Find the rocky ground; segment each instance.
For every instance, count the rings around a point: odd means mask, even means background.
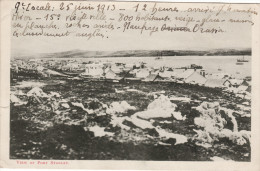
[[[220,90],[196,86],[173,83],[126,83],[96,82],[77,80],[30,80],[11,84],[11,125],[10,158],[15,159],[52,159],[127,160],[158,160],[191,161],[220,160],[251,161],[251,149],[250,145],[251,117],[250,101]]]

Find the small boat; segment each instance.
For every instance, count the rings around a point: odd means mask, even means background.
[[[237,63],[248,62],[250,61],[248,60],[246,60],[243,55],[243,58],[237,59]]]
[[[245,63],[241,62],[236,62],[236,65],[243,65]]]

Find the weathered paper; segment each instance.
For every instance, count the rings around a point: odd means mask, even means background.
[[[203,169],[259,170],[259,165],[259,70],[259,18],[260,8],[258,4],[185,3],[159,2],[64,1],[1,1],[1,152],[0,163],[1,167],[23,168],[66,168],[107,169]]]

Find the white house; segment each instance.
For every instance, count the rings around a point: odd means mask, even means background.
[[[124,66],[122,65],[117,66],[119,65],[111,65],[111,67],[110,67],[113,72],[118,74],[124,71]]]
[[[180,80],[185,82],[186,83],[196,84],[200,85],[204,85],[207,80],[206,78],[199,73],[193,70],[194,69],[190,69],[188,70],[187,70],[177,75],[177,78]]]
[[[232,76],[228,73],[220,72],[215,72],[217,73],[212,73],[207,75],[207,78],[210,79],[226,79]]]
[[[160,76],[166,78],[172,78],[170,77],[174,76],[174,72],[172,71],[168,71],[164,70],[164,71],[159,73]]]
[[[150,73],[149,69],[145,68],[146,69],[140,69],[136,70],[136,78],[146,78],[149,74],[150,76],[151,71]]]
[[[86,64],[85,67],[85,72],[81,74],[84,76],[97,77],[101,77],[104,73],[103,64],[97,63],[93,63],[89,64]]]
[[[207,81],[205,83],[205,87],[218,88],[220,88],[229,87],[231,84],[229,80],[221,79],[207,79]]]
[[[106,71],[105,76],[106,79],[116,79],[117,76],[115,72],[111,69],[110,69]]]

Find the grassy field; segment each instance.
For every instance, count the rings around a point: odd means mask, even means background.
[[[188,142],[183,144],[174,145],[174,140],[170,139],[162,141],[173,145],[169,146],[162,145],[157,143],[159,138],[153,130],[141,130],[126,122],[132,129],[127,131],[111,125],[111,115],[99,115],[96,113],[88,116],[87,122],[83,122],[77,125],[70,125],[60,121],[60,117],[66,116],[70,120],[82,120],[87,112],[75,107],[68,110],[60,110],[62,115],[47,108],[45,104],[15,106],[11,105],[10,159],[56,159],[121,160],[163,160],[186,161],[201,161],[210,160],[211,157],[216,156],[231,160],[242,161],[250,161],[251,157],[250,143],[240,146],[233,143],[224,138],[214,143],[211,148],[205,148],[196,144],[193,138],[196,133],[192,130],[196,127],[193,120],[200,114],[191,107],[196,106],[203,101],[213,102],[217,101],[224,107],[236,110],[236,104],[241,104],[244,100],[223,92],[219,89],[214,89],[202,87],[194,85],[188,85],[173,83],[124,83],[75,81],[67,80],[61,83],[50,80],[45,80],[46,86],[42,87],[43,91],[47,93],[52,91],[60,93],[62,98],[72,102],[79,102],[83,104],[85,108],[96,110],[100,108],[104,104],[109,105],[113,102],[118,102],[125,101],[132,106],[136,107],[136,110],[121,114],[120,116],[131,116],[136,112],[146,110],[148,105],[154,100],[153,92],[165,91],[164,94],[168,96],[187,97],[192,99],[191,103],[183,102],[174,102],[177,106],[177,111],[180,111],[183,116],[186,115],[187,119],[183,121],[173,120],[172,118],[168,118],[166,123],[161,122],[162,118],[154,119],[153,125],[169,130],[174,133],[182,134],[188,137]],[[92,131],[83,129],[94,125],[105,127],[106,131],[115,133],[112,137],[108,136],[96,137]],[[239,130],[251,130],[251,118],[246,118],[236,115]],[[22,91],[27,92],[32,88],[29,87],[21,88]],[[229,122],[225,127],[229,128]],[[116,92],[116,90],[121,91],[121,93]]]

